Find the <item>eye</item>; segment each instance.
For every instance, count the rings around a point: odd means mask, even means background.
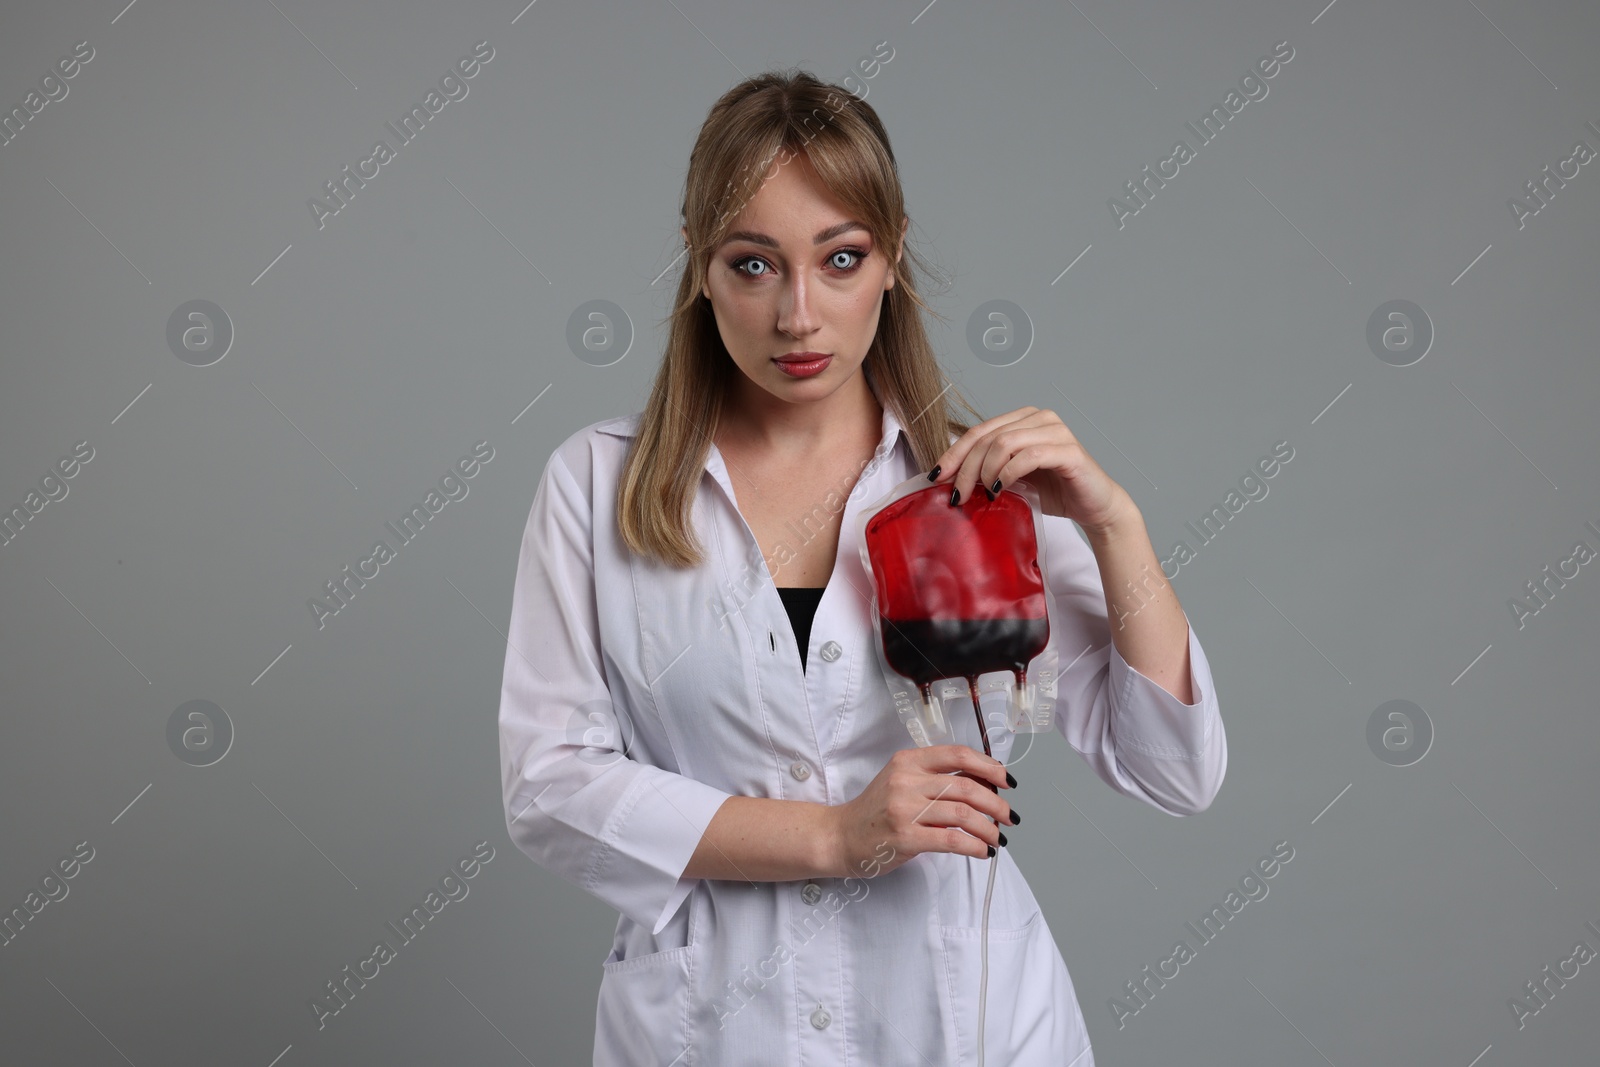
[[[764,267],[768,267],[764,260],[754,256],[745,256],[737,259],[729,264],[730,268],[736,272],[751,278],[761,277],[771,273],[770,268],[758,273],[754,273],[744,270],[745,265],[751,263],[759,263]]]
[[[865,251],[853,248],[845,248],[835,251],[830,257],[830,261],[841,270],[848,272],[852,271],[868,256]],[[839,264],[837,261],[839,257],[850,257],[855,261],[848,264]]]

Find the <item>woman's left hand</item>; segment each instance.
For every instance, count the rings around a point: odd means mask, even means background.
[[[1103,471],[1054,411],[1027,406],[979,423],[953,443],[937,461],[940,471],[935,483],[951,483],[964,502],[976,491],[994,490],[998,478],[1001,490],[1022,478],[1037,488],[1043,513],[1073,520],[1087,531],[1109,528],[1133,503],[1124,489]]]

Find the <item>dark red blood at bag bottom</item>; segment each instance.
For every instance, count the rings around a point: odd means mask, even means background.
[[[1047,646],[1049,622],[1043,618],[1010,618],[977,620],[945,619],[880,619],[886,659],[895,671],[922,687],[938,679],[968,677],[1006,669],[1023,678],[1029,661]]]
[[[993,502],[980,493],[953,507],[943,487],[931,486],[893,501],[868,520],[865,536],[877,591],[879,620],[885,657],[893,669],[925,690],[934,679],[965,677],[973,686],[977,675],[997,671],[1013,671],[1019,686],[1025,683],[1027,663],[1048,645],[1049,624],[1031,506],[1020,494],[1004,490]]]

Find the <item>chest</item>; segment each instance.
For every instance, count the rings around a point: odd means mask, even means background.
[[[774,585],[788,587],[820,587],[828,584],[835,567],[845,509],[860,473],[870,456],[844,454],[805,470],[754,462],[748,457],[729,456],[726,461],[737,508],[759,546]]]
[[[871,611],[869,577],[861,564],[857,528],[859,511],[913,473],[910,458],[897,448],[874,463],[870,447],[858,459],[828,464],[820,476],[787,481],[726,453],[710,468],[692,502],[691,518],[706,555],[700,567],[674,568],[626,551],[610,514],[600,513],[595,525],[597,618],[610,696],[631,728],[630,755],[742,795],[843,803],[865,787],[894,751],[911,744],[875,659],[876,624]],[[814,614],[804,670],[792,626],[774,585],[826,587]]]

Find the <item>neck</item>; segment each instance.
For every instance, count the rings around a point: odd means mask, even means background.
[[[731,386],[714,437],[722,448],[725,442],[773,455],[803,457],[851,446],[868,430],[875,445],[882,422],[882,408],[867,382],[864,373],[859,371],[828,397],[811,401],[791,402],[775,397],[742,377]]]

